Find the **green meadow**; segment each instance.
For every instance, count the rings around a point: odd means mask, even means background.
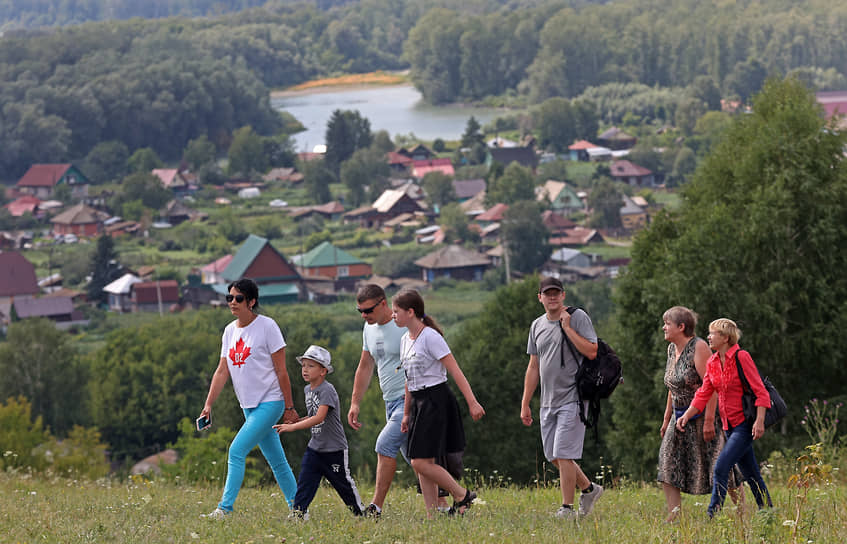
[[[728,501],[725,511],[709,522],[704,514],[708,496],[684,496],[682,516],[673,524],[664,523],[664,496],[657,485],[623,483],[603,494],[593,513],[580,521],[565,521],[553,517],[561,496],[556,484],[533,488],[481,486],[478,500],[464,517],[450,518],[443,514],[427,521],[422,499],[413,488],[395,486],[390,492],[383,515],[379,520],[354,518],[329,486],[322,486],[310,510],[310,521],[287,521],[287,508],[277,487],[243,488],[232,516],[218,522],[200,517],[214,508],[221,491],[219,487],[187,486],[139,477],[82,481],[0,472],[0,542],[142,542],[147,544],[180,542],[241,543],[478,543],[489,542],[618,544],[629,543],[843,543],[847,534],[847,493],[844,485],[828,484],[799,489],[772,480],[768,481],[776,507],[758,513],[748,491],[745,507],[738,508]],[[366,483],[359,488],[364,501],[369,498],[373,488]]]

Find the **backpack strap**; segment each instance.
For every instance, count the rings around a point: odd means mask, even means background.
[[[596,425],[599,414],[599,401],[589,400],[588,413],[586,415],[586,409],[580,388],[578,382],[574,385],[577,391],[579,406],[579,416],[582,423],[589,428],[595,426],[595,438],[596,440],[598,431]],[[582,364],[579,355],[572,342],[567,336],[565,332],[560,326],[563,339],[562,345],[560,350],[561,368],[565,368],[564,353],[564,345],[567,345],[578,366],[577,377],[578,379]],[[568,306],[565,310],[572,315],[579,308]]]

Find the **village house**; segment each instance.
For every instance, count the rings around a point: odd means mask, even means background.
[[[568,230],[577,226],[575,222],[551,210],[545,210],[542,214],[542,221],[545,226],[553,237],[560,236],[566,236]]]
[[[520,166],[531,169],[534,172],[538,164],[539,159],[532,145],[527,147],[487,148],[487,155],[484,164],[490,168],[495,163],[501,164],[505,167],[514,162],[518,163]]]
[[[292,258],[292,263],[296,265],[301,275],[305,279],[316,277],[332,278],[336,290],[353,290],[358,280],[369,277],[372,273],[371,265],[357,258],[327,241],[325,241],[303,254]]]
[[[299,172],[293,167],[279,167],[277,168],[272,168],[268,173],[263,176],[263,180],[267,183],[279,182],[288,183],[292,185],[296,185],[300,183],[304,180],[303,174]]]
[[[20,319],[45,318],[54,322],[59,329],[66,329],[75,326],[84,325],[88,323],[80,311],[74,309],[71,297],[67,296],[51,296],[35,298],[18,298],[13,303],[16,315]]]
[[[223,272],[232,260],[234,255],[228,254],[200,268],[200,279],[202,284],[215,284],[224,283]]]
[[[497,223],[499,224],[503,219],[505,213],[509,208],[508,204],[501,203],[497,203],[482,213],[475,216],[474,220],[482,229],[492,224]]]
[[[301,293],[305,292],[300,275],[294,266],[277,250],[270,243],[267,239],[251,233],[236,253],[222,273],[223,282],[212,286],[222,299],[228,293],[227,284],[246,277],[255,281],[259,285],[260,302],[269,304],[276,303],[295,302],[301,298]]]
[[[71,207],[55,216],[50,220],[53,225],[52,229],[54,236],[62,236],[70,234],[81,236],[92,237],[98,235],[103,228],[104,221],[109,218],[109,214],[99,211],[84,204],[80,203]]]
[[[411,167],[411,174],[414,178],[421,179],[427,174],[433,172],[439,172],[447,176],[452,177],[456,174],[452,163],[449,158],[434,158],[432,159],[413,160]]]
[[[182,200],[174,199],[167,203],[165,207],[160,212],[160,218],[164,221],[173,226],[178,225],[186,221],[204,220],[208,218],[208,214],[193,209],[187,206]]]
[[[4,206],[9,212],[10,215],[14,217],[20,217],[27,213],[33,216],[41,216],[39,207],[43,200],[31,195],[24,195],[9,203]]]
[[[385,222],[402,214],[422,212],[426,211],[420,202],[410,197],[405,190],[397,189],[390,189],[383,192],[377,200],[371,205],[358,208],[345,213],[343,217],[345,223],[357,222],[363,228],[381,228]]]
[[[178,169],[153,169],[151,173],[159,179],[163,187],[172,191],[178,194],[186,194],[189,190],[189,182]]]
[[[627,160],[616,160],[611,163],[610,167],[611,173],[611,177],[616,180],[636,187],[651,187],[655,186],[655,176],[651,170],[635,164]]]
[[[630,149],[635,146],[637,142],[637,138],[626,133],[617,127],[613,126],[605,131],[598,137],[598,141],[601,145],[613,150],[619,150]]]
[[[619,210],[622,227],[628,230],[637,230],[645,227],[648,222],[648,215],[645,208],[636,203],[633,198],[623,194],[623,205]]]
[[[469,250],[457,245],[447,245],[416,260],[415,264],[421,268],[422,274],[422,279],[430,283],[440,277],[469,281],[481,281],[483,274],[491,265],[490,261],[486,256],[474,251]]]
[[[0,323],[8,324],[12,314],[12,303],[16,300],[31,298],[39,294],[40,290],[38,286],[34,265],[20,253],[16,251],[1,251],[0,256]]]
[[[395,152],[410,158],[414,161],[431,159],[436,154],[426,146],[422,144],[419,144],[410,149],[402,148],[399,149]]]
[[[386,154],[386,161],[388,164],[391,172],[395,174],[403,174],[408,173],[413,163],[413,159],[408,155],[395,151],[391,151]]]
[[[318,217],[330,221],[335,221],[341,218],[344,213],[344,206],[337,201],[332,201],[327,203],[318,205],[304,206],[294,207],[288,208],[289,215],[296,220],[299,220],[314,217]]]
[[[583,210],[585,206],[575,190],[565,182],[551,180],[547,180],[543,186],[536,187],[535,192],[537,201],[542,202],[549,201],[549,208],[566,216]]]
[[[175,280],[158,280],[146,282],[137,282],[132,284],[130,290],[130,298],[133,312],[151,311],[163,313],[168,312],[173,305],[179,304],[180,300],[179,286]]]
[[[452,183],[455,195],[458,202],[464,202],[485,191],[487,187],[485,179],[480,178],[478,179],[454,180]]]
[[[71,197],[78,200],[88,196],[89,181],[78,168],[71,164],[33,164],[15,186],[20,193],[31,195],[44,200],[53,197],[55,189],[61,185],[67,185],[70,189]]]
[[[117,312],[129,312],[132,310],[131,289],[133,284],[143,281],[132,273],[126,273],[117,279],[104,286],[102,290],[108,294],[107,303],[109,310]]]
[[[588,245],[592,243],[602,243],[605,241],[601,233],[595,229],[592,229],[580,226],[565,229],[563,233],[550,237],[549,242],[553,247],[580,247]]]
[[[573,161],[581,161],[586,162],[590,160],[590,157],[588,153],[588,149],[593,149],[598,147],[597,145],[585,140],[579,140],[568,146],[570,158]]]

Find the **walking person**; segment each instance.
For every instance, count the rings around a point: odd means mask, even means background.
[[[465,450],[465,435],[457,401],[447,383],[447,373],[451,376],[466,400],[472,420],[477,421],[484,416],[485,411],[474,395],[470,385],[447,345],[442,332],[433,318],[425,313],[424,301],[417,291],[405,290],[394,296],[391,304],[396,325],[408,328],[401,341],[401,364],[406,376],[405,402],[401,430],[408,433],[407,452],[420,483],[428,518],[432,518],[437,506],[439,486],[455,498],[451,513],[463,514],[476,498],[476,493],[460,485],[446,469],[437,463],[436,458]]]
[[[357,294],[357,310],[365,321],[362,338],[362,353],[355,374],[351,403],[347,416],[348,425],[356,431],[362,427],[359,417],[361,403],[376,368],[385,407],[386,423],[377,438],[375,448],[377,455],[376,482],[372,500],[365,510],[366,515],[377,517],[381,515],[385,500],[396,471],[398,453],[406,454],[406,436],[401,430],[405,397],[405,375],[400,368],[400,350],[401,338],[408,331],[396,324],[384,291],[379,285],[369,284],[362,287]]]
[[[309,519],[308,509],[313,500],[322,479],[326,478],[353,514],[357,516],[364,516],[364,507],[349,469],[348,445],[339,413],[340,403],[336,389],[325,377],[333,371],[330,352],[319,346],[311,345],[302,356],[296,357],[301,365],[302,378],[308,383],[304,388],[307,416],[297,422],[273,425],[279,433],[310,429],[311,438],[302,459],[296,494],[290,518]]]
[[[765,431],[764,424],[765,412],[771,405],[770,396],[763,384],[755,364],[749,353],[739,348],[738,343],[741,333],[735,322],[724,317],[710,323],[708,339],[710,347],[714,352],[708,360],[706,374],[689,407],[676,421],[676,431],[686,432],[686,424],[694,417],[705,409],[714,392],[717,391],[719,399],[719,411],[726,442],[714,466],[712,496],[707,511],[710,519],[722,508],[728,488],[728,478],[733,465],[737,465],[750,487],[759,509],[773,506],[768,489],[761,475],[753,448],[753,441],[762,437]],[[743,410],[742,399],[744,390],[735,362],[736,354],[755,397],[757,412],[754,420],[746,420]]]
[[[525,376],[520,418],[524,425],[529,426],[533,423],[530,402],[540,381],[541,389],[540,421],[544,456],[559,469],[563,505],[555,512],[558,518],[573,519],[590,514],[604,487],[590,481],[576,462],[582,457],[585,427],[580,418],[581,407],[576,384],[576,376],[580,364],[566,344],[565,335],[583,358],[595,359],[597,352],[597,336],[590,318],[583,310],[579,309],[570,314],[564,305],[565,293],[562,283],[557,278],[545,277],[540,281],[538,299],[545,309],[545,313],[532,322],[528,338],[527,351],[529,362]],[[578,512],[573,509],[576,486],[581,489]]]
[[[659,452],[658,481],[662,483],[668,512],[665,522],[673,522],[681,511],[681,493],[694,494],[709,494],[712,490],[712,469],[724,445],[725,440],[720,428],[720,419],[716,418],[718,397],[717,392],[709,399],[702,417],[698,416],[689,420],[688,432],[680,433],[675,431],[676,418],[684,413],[692,401],[697,390],[702,385],[711,351],[704,340],[694,335],[697,317],[693,311],[683,306],[674,306],[663,314],[663,333],[668,345],[664,382],[668,389],[667,401],[660,433],[662,439]],[[730,481],[730,492],[739,487],[733,471]],[[735,502],[739,501],[743,494],[733,495]]]
[[[282,417],[285,422],[297,421],[298,415],[293,406],[290,380],[285,363],[285,340],[276,322],[269,317],[258,314],[259,292],[256,283],[246,278],[229,284],[226,299],[230,311],[237,318],[224,329],[219,363],[212,379],[201,417],[210,418],[212,406],[230,377],[238,400],[245,416],[245,421],[229,447],[227,476],[222,497],[216,509],[205,517],[221,519],[231,514],[244,477],[246,457],[257,444],[268,462],[290,508],[296,491],[296,481],[287,460],[280,440],[272,426]]]

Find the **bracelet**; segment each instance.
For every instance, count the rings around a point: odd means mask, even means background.
[[[295,410],[295,408],[293,407],[289,407],[284,409],[286,410],[284,411]]]

